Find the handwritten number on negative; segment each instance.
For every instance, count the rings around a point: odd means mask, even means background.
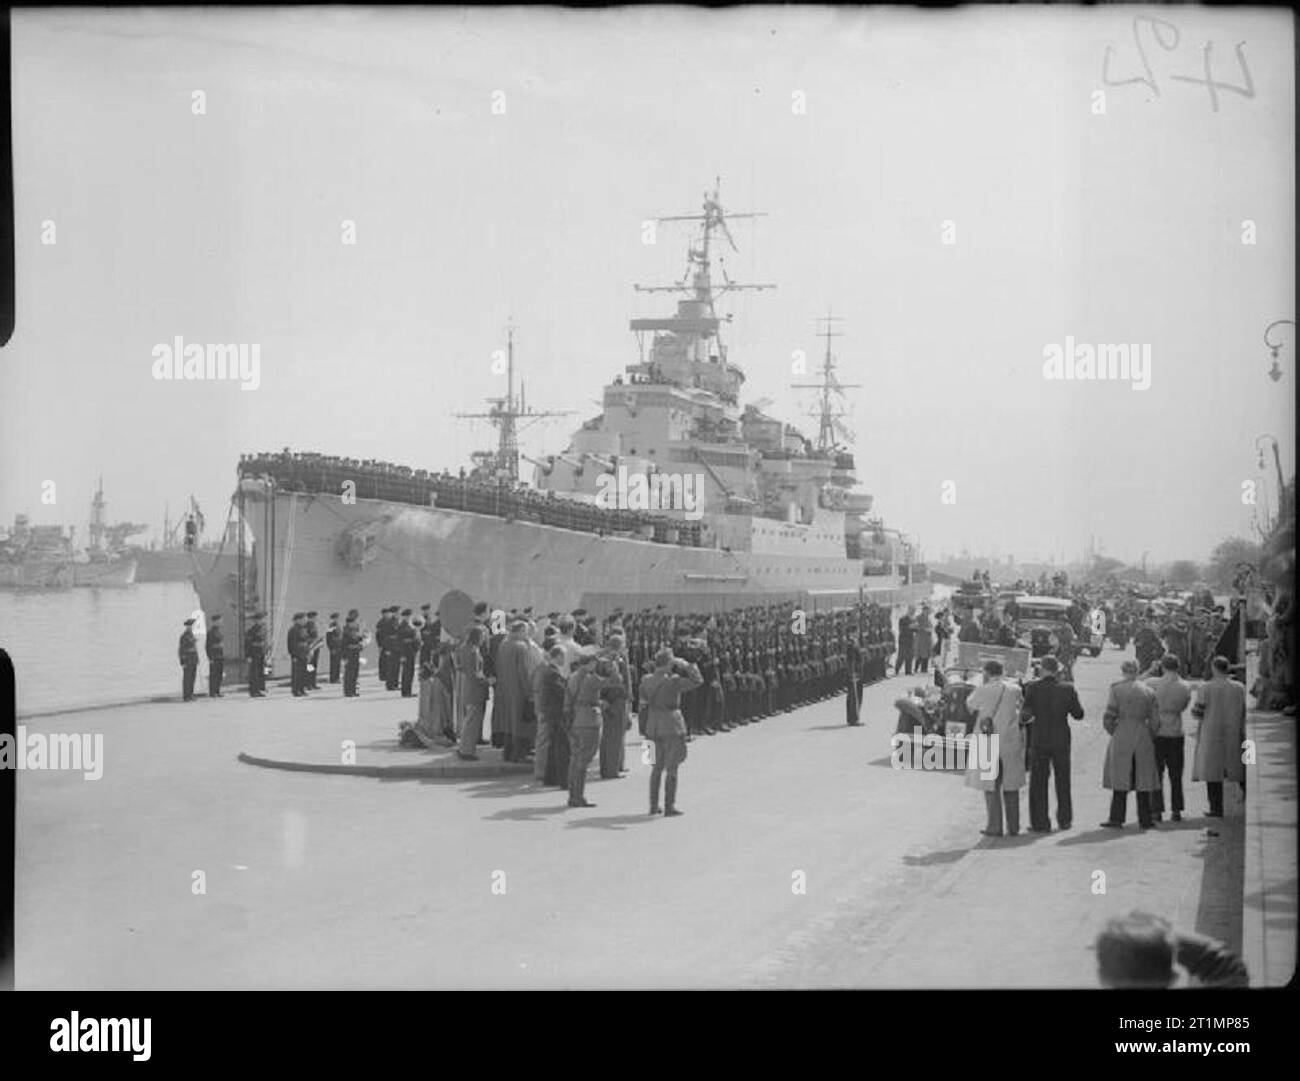
[[[1137,83],[1145,84],[1158,97],[1160,92],[1153,75],[1139,29],[1139,23],[1145,22],[1151,25],[1153,38],[1166,51],[1172,51],[1177,48],[1179,41],[1179,32],[1173,24],[1161,19],[1146,17],[1134,17],[1132,30],[1134,41],[1146,75],[1112,82],[1109,77],[1109,59],[1113,46],[1107,45],[1103,57],[1103,83],[1110,86],[1119,86]],[[1171,36],[1171,40],[1167,42],[1161,32],[1164,28]]]
[[[1239,66],[1245,79],[1245,87],[1215,81],[1211,74],[1211,61],[1210,57],[1212,42],[1206,41],[1203,51],[1204,79],[1174,74],[1171,78],[1192,83],[1202,84],[1206,86],[1210,95],[1212,110],[1217,113],[1219,109],[1219,102],[1217,90],[1221,89],[1237,93],[1248,99],[1254,99],[1253,81],[1245,60],[1243,51],[1244,41],[1237,43],[1235,50]]]

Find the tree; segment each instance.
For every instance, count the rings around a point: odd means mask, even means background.
[[[1178,586],[1188,587],[1196,583],[1200,577],[1200,568],[1195,562],[1188,560],[1177,560],[1170,564],[1165,575],[1169,582]]]
[[[1223,540],[1212,551],[1206,569],[1206,576],[1209,584],[1225,589],[1230,588],[1236,576],[1236,569],[1239,564],[1244,562],[1258,567],[1263,554],[1261,545],[1241,537],[1231,537]]]
[[[1281,512],[1277,523],[1261,548],[1259,565],[1266,579],[1290,593],[1295,567],[1295,482],[1294,477],[1283,490]]]

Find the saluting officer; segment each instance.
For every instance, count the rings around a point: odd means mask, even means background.
[[[205,650],[209,665],[209,698],[222,697],[221,688],[224,666],[224,636],[220,623],[222,616],[218,613],[210,616],[208,633],[206,637]]]
[[[339,683],[342,657],[342,631],[338,623],[339,613],[330,613],[330,622],[325,635],[325,643],[329,656],[329,683],[334,684]]]
[[[183,701],[191,701],[194,697],[194,685],[199,658],[196,640],[192,630],[195,619],[190,617],[184,621],[184,630],[180,636],[178,650],[179,662],[183,670]]]

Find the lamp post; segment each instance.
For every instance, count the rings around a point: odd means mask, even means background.
[[[1282,373],[1278,360],[1282,343],[1270,340],[1270,333],[1276,326],[1289,325],[1294,329],[1296,325],[1294,319],[1276,319],[1266,327],[1263,336],[1264,343],[1270,352],[1272,360],[1267,374],[1275,382],[1280,380]]]

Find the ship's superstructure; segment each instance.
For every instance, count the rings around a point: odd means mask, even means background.
[[[596,501],[609,486],[606,475],[645,476],[648,488],[680,492],[682,485],[653,484],[656,474],[695,476],[698,507],[672,505],[662,509],[670,518],[702,513],[702,546],[766,554],[796,554],[860,560],[876,538],[865,518],[873,497],[857,489],[853,457],[836,439],[838,420],[833,399],[845,389],[836,377],[828,326],[821,384],[812,384],[820,393],[820,427],[816,444],[755,405],[741,406],[744,371],[730,357],[717,304],[722,296],[733,291],[774,289],[775,285],[715,281],[714,254],[718,236],[736,248],[726,220],[757,214],[724,214],[717,189],[705,195],[702,213],[659,219],[699,223],[699,230],[688,249],[686,274],[676,286],[636,286],[639,292],[683,294],[669,318],[634,318],[630,324],[641,345],[641,359],[603,389],[603,412],[583,425],[563,452],[539,465],[536,482],[539,489]]]
[[[91,544],[83,552],[75,549],[75,528],[65,531],[62,526],[34,526],[26,515],[16,515],[13,528],[0,541],[0,587],[21,588],[66,588],[74,586],[119,587],[134,584],[137,567],[136,559],[123,550],[124,540],[147,527],[133,523],[108,524],[101,476],[91,506],[89,535]]]
[[[507,393],[483,415],[499,430],[496,450],[474,455],[471,470],[433,472],[377,462],[290,451],[241,456],[236,504],[237,517],[255,537],[251,558],[194,580],[205,611],[228,613],[228,626],[241,628],[254,607],[270,612],[272,656],[284,656],[283,631],[295,610],[358,610],[367,622],[389,605],[433,601],[454,588],[496,606],[545,611],[663,605],[668,611],[806,597],[827,605],[869,593],[884,603],[906,603],[929,591],[912,583],[891,532],[867,517],[873,497],[858,489],[853,456],[837,437],[846,434],[831,403],[842,396],[828,337],[819,385],[823,421],[816,444],[755,404],[741,403],[745,374],[729,353],[718,303],[730,291],[775,289],[775,285],[732,282],[716,253],[720,241],[736,247],[727,222],[743,216],[724,212],[716,186],[698,214],[667,217],[694,226],[683,281],[669,286],[637,286],[638,293],[677,295],[674,314],[630,321],[639,344],[638,359],[603,389],[601,412],[574,432],[563,452],[540,460],[520,455],[517,436],[524,425],[556,413],[531,411],[515,388],[513,329],[507,336]],[[519,480],[521,456],[535,466],[533,484]]]

